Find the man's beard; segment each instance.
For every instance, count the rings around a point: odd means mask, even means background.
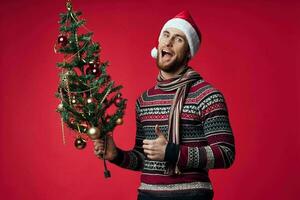
[[[156,60],[157,67],[161,70],[165,72],[170,73],[178,71],[178,69],[186,65],[187,61],[187,58],[185,57],[181,58],[183,59],[178,59],[178,58],[173,61],[167,65],[165,65],[162,63],[160,63],[160,61],[161,57],[159,55],[158,58]]]

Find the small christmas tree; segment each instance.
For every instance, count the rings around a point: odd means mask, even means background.
[[[100,44],[93,42],[91,36],[94,34],[88,30],[84,25],[85,21],[79,18],[82,12],[74,11],[72,7],[71,1],[66,1],[67,12],[60,14],[60,32],[54,49],[56,53],[62,54],[64,58],[62,62],[56,64],[61,69],[59,86],[56,95],[61,101],[57,108],[57,112],[61,114],[62,128],[64,127],[63,123],[66,123],[68,127],[75,131],[76,135],[75,145],[77,149],[82,149],[86,146],[87,136],[92,139],[101,138],[105,140],[106,135],[114,130],[115,127],[123,123],[123,117],[127,99],[123,99],[120,90],[123,86],[115,86],[109,75],[107,74],[106,69],[109,63],[100,61]],[[105,171],[105,176],[110,177],[109,172],[106,168],[106,164],[104,159]],[[85,29],[88,33],[80,33],[81,28]],[[64,143],[65,141],[64,134],[64,130],[62,130]]]

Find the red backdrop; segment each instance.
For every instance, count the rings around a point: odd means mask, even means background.
[[[114,80],[124,86],[123,95],[129,99],[123,126],[117,127],[114,134],[117,145],[125,150],[133,147],[135,134],[134,107],[135,100],[140,93],[153,85],[158,71],[153,60],[150,56],[150,51],[164,22],[183,9],[189,10],[203,33],[203,41],[200,51],[190,64],[208,81],[223,92],[227,101],[232,126],[236,142],[236,159],[234,165],[228,170],[211,170],[210,174],[215,190],[215,199],[221,200],[284,199],[299,199],[300,140],[299,133],[300,112],[299,105],[299,33],[299,4],[295,1],[189,1],[125,1],[73,0],[74,8],[83,12],[83,18],[87,20],[87,27],[95,33],[93,39],[100,42],[102,46],[101,60],[110,60],[109,72]],[[59,101],[54,96],[58,83],[58,70],[55,64],[61,58],[53,52],[53,47],[58,35],[58,14],[65,11],[64,1],[12,0],[0,3],[1,47],[0,59],[2,74],[0,80],[1,97],[0,132],[0,189],[2,198],[13,200],[41,199],[48,200],[70,199],[74,200],[89,199],[123,199],[129,200],[136,199],[136,190],[139,184],[139,173],[121,169],[109,163],[112,179],[103,179],[103,163],[93,155],[91,142],[84,151],[75,150],[73,143],[74,139],[71,131],[67,131],[67,144],[63,146],[59,116],[55,111]]]

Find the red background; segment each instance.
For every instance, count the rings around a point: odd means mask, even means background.
[[[230,118],[236,141],[236,159],[234,165],[228,170],[211,170],[210,174],[215,190],[215,199],[225,200],[280,199],[299,199],[300,158],[299,103],[299,33],[299,4],[294,1],[224,1],[124,1],[74,0],[74,9],[83,11],[83,18],[87,20],[87,27],[95,33],[93,39],[102,45],[101,60],[109,60],[111,64],[108,70],[114,80],[124,86],[123,94],[128,100],[124,126],[117,127],[114,135],[117,145],[124,149],[129,149],[133,146],[135,133],[134,106],[135,100],[140,93],[153,85],[158,71],[153,60],[150,56],[150,51],[164,22],[184,9],[189,9],[203,34],[203,41],[200,51],[190,64],[208,81],[224,93],[228,106]],[[59,33],[58,14],[65,11],[64,1],[12,0],[0,3],[1,47],[0,57],[2,74],[0,80],[1,104],[0,125],[0,183],[1,199],[43,199],[70,199],[74,200],[87,199],[120,199],[129,200],[136,199],[136,190],[139,184],[139,173],[121,169],[109,163],[112,179],[103,179],[103,163],[93,155],[91,142],[84,151],[76,150],[73,145],[73,136],[71,131],[67,131],[67,144],[63,146],[59,115],[55,111],[59,101],[54,96],[58,83],[58,69],[55,64],[61,57],[53,52],[53,46]]]

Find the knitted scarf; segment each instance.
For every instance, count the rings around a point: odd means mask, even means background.
[[[168,123],[168,141],[176,144],[180,144],[179,126],[180,128],[180,114],[182,110],[183,105],[191,83],[203,78],[199,74],[191,68],[186,66],[180,74],[171,79],[166,80],[160,72],[157,78],[157,87],[164,91],[172,91],[176,90],[172,105],[171,105]],[[180,174],[179,168],[178,168],[177,164],[168,163],[167,171],[165,173],[170,175],[175,174]]]
[[[162,90],[165,91],[172,91],[176,90],[176,91],[170,111],[168,126],[169,124],[168,135],[168,141],[177,144],[179,144],[179,131],[180,123],[179,125],[180,118],[180,114],[189,88],[188,88],[190,84],[200,79],[202,79],[200,75],[195,71],[191,68],[186,66],[182,72],[175,77],[171,79],[167,80],[163,77],[161,73],[160,72],[157,78],[157,87]]]

